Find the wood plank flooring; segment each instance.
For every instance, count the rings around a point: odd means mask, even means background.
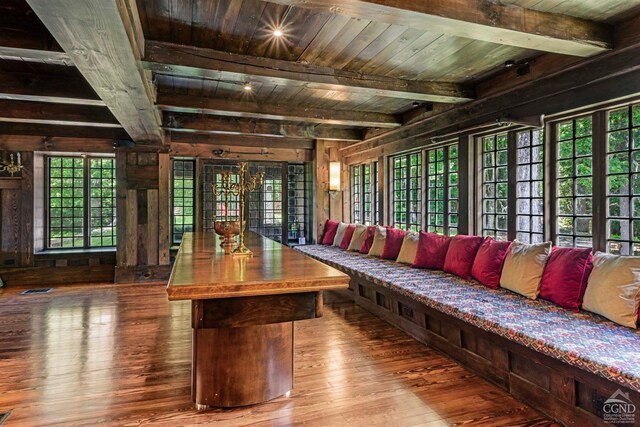
[[[434,426],[449,425],[528,426],[551,425],[550,421],[504,392],[350,302],[342,292],[325,292],[325,316],[320,319],[296,322],[294,389],[290,398],[282,398],[260,405],[232,410],[195,411],[190,399],[190,373],[191,339],[189,302],[168,302],[163,285],[69,285],[56,287],[51,294],[20,296],[18,288],[0,290],[0,412],[13,411],[5,426],[66,425],[169,425],[270,426]]]

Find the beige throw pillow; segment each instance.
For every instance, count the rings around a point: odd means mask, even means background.
[[[355,229],[350,243],[346,251],[359,251],[362,244],[367,236],[367,232],[368,226],[361,224],[357,224]]]
[[[386,227],[376,226],[373,243],[368,255],[380,257],[384,248],[387,232]]]
[[[640,257],[632,257],[613,255],[600,252],[596,252],[593,261],[593,269],[589,277],[586,291],[584,297],[582,306],[584,310],[599,314],[619,324],[633,328],[636,328],[640,298]]]
[[[333,246],[340,246],[341,243],[344,237],[349,224],[348,223],[340,222],[337,229],[336,235],[334,239]]]
[[[547,260],[551,252],[551,242],[531,245],[516,241],[514,241],[511,246],[506,256],[500,280],[500,286],[532,299],[536,299],[539,292],[542,277]]]
[[[404,237],[402,246],[396,261],[400,263],[413,264],[415,259],[418,246],[419,238],[419,233],[411,231],[408,231]]]

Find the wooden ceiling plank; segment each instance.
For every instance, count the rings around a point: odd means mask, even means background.
[[[98,0],[62,0],[53,2],[48,0],[26,0],[31,7],[67,54],[69,54],[78,69],[129,134],[135,141],[161,143],[163,139],[161,120],[150,96],[150,90],[138,57],[140,53],[138,44],[143,35],[131,36],[140,26],[131,22],[133,5],[127,4],[127,0],[106,1]]]
[[[233,54],[214,50],[154,41],[147,41],[145,52],[145,66],[157,73],[179,76],[205,78],[215,80],[222,79],[242,82],[248,80],[287,86],[300,85],[313,89],[336,90],[429,102],[455,103],[470,101],[473,97],[468,88],[452,83],[405,80],[375,75],[369,75],[319,66],[267,58]]]
[[[240,117],[273,120],[303,122],[323,124],[368,127],[394,128],[402,125],[396,116],[387,114],[367,112],[356,112],[348,110],[335,110],[331,111],[320,109],[294,107],[287,105],[277,105],[254,102],[247,102],[232,101],[225,99],[199,98],[187,96],[167,94],[161,93],[158,97],[158,105],[162,110],[176,112],[196,114],[205,114],[232,117]]]
[[[173,114],[164,113],[164,129],[178,132],[205,132],[215,134],[241,134],[282,138],[320,139],[331,140],[358,141],[363,140],[360,130],[325,128],[316,125],[283,123],[272,121],[259,121],[250,119],[234,118],[227,118]]]
[[[0,121],[5,122],[48,124],[120,128],[121,126],[109,110],[105,107],[86,106],[76,105],[57,105],[49,103],[11,100],[0,100]]]
[[[66,76],[50,74],[6,72],[0,71],[0,99],[9,99],[85,105],[104,106],[105,104],[96,94],[89,84],[81,77]]]
[[[487,1],[465,0],[431,1],[397,0],[391,2],[387,0],[352,0],[348,2],[333,0],[268,0],[275,3],[318,10],[350,17],[407,26],[421,30],[439,32],[455,36],[514,46],[527,49],[586,57],[612,49],[613,29],[608,25],[564,15],[527,9],[520,6]]]

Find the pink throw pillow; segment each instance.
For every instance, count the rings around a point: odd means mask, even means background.
[[[367,230],[367,236],[363,242],[360,248],[360,253],[364,254],[368,254],[373,244],[374,239],[375,235],[376,226],[369,226]]]
[[[500,286],[500,279],[504,262],[510,246],[512,242],[506,241],[497,241],[490,237],[486,237],[478,250],[471,271],[471,276],[484,285],[492,289],[498,289]]]
[[[451,237],[439,235],[435,233],[428,233],[421,230],[419,238],[417,253],[412,267],[417,268],[424,268],[436,270],[443,270],[446,257],[449,246],[452,239]]]
[[[582,249],[576,248],[554,247],[545,267],[541,282],[540,297],[556,304],[571,311],[578,312],[582,302],[587,285],[589,276],[593,267],[593,257],[591,248]]]
[[[339,246],[341,250],[342,249],[345,250],[348,248],[354,233],[356,227],[355,224],[349,224],[345,232],[345,234]]]
[[[322,245],[333,245],[333,244],[338,227],[339,223],[340,222],[328,219],[325,224],[322,241],[321,242]]]
[[[463,235],[456,235],[452,240],[448,249],[444,265],[444,271],[458,276],[465,279],[471,279],[471,272],[477,252],[483,242],[483,238],[479,236]]]
[[[382,259],[396,260],[398,256],[401,249],[405,234],[405,231],[398,229],[388,228],[384,246],[381,256]]]

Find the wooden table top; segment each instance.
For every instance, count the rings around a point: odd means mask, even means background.
[[[220,238],[214,233],[185,233],[176,258],[167,289],[169,300],[186,300],[224,298],[306,292],[311,292],[348,287],[349,276],[333,268],[279,243],[249,231],[245,237],[245,244],[253,253],[253,257],[236,257],[225,255],[220,245]]]

